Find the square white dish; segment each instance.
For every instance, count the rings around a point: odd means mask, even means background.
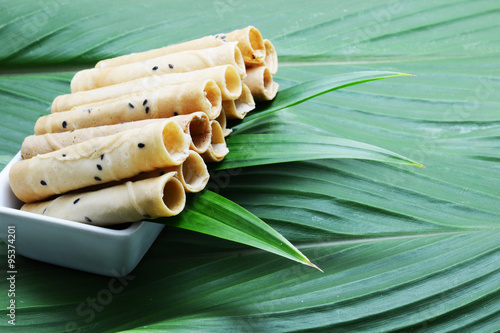
[[[124,225],[122,229],[112,229],[21,211],[22,202],[15,197],[9,185],[9,171],[13,163],[22,159],[19,152],[0,173],[0,238],[7,244],[8,226],[15,226],[15,254],[36,260],[74,269],[101,275],[118,277],[129,274],[138,264],[164,227],[162,224],[141,221]]]

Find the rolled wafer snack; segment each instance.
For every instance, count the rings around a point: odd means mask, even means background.
[[[127,222],[133,222],[148,218],[153,218],[171,216],[179,214],[185,206],[185,194],[182,184],[175,176],[176,172],[170,172],[159,177],[152,178],[133,182],[129,181],[122,184],[93,191],[78,193],[74,193],[62,195],[52,200],[34,203],[27,203],[22,206],[21,210],[54,217],[101,226],[107,226]]]
[[[233,65],[225,65],[223,66],[217,66],[190,72],[167,74],[143,78],[105,87],[95,89],[57,96],[53,101],[51,108],[51,112],[67,111],[80,106],[120,98],[123,96],[141,93],[164,86],[173,86],[191,82],[208,80],[210,79],[214,80],[221,92],[222,99],[237,99],[241,94],[241,79]]]
[[[176,172],[176,178],[178,178],[182,184],[186,192],[194,193],[203,190],[208,182],[210,176],[208,170],[207,166],[200,154],[199,154],[194,151],[190,150],[189,155],[181,165],[157,169],[153,171],[140,174],[128,180],[135,181],[144,179],[157,177],[170,172]]]
[[[279,88],[279,84],[273,80],[273,76],[271,74],[269,70],[266,66],[258,66],[247,69],[247,77],[243,81],[249,88],[256,102],[257,101],[265,101],[274,99],[277,93]]]
[[[188,72],[206,68],[220,66],[228,64],[234,66],[242,79],[246,74],[245,63],[236,42],[231,42],[220,46],[198,50],[191,50],[169,54],[155,58],[114,67],[88,69],[77,72],[71,82],[71,92],[83,91],[116,84],[150,76],[177,73]]]
[[[266,39],[264,39],[264,43],[266,54],[264,61],[264,65],[268,68],[271,74],[274,75],[277,73],[278,69],[278,56],[274,46],[270,40]]]
[[[146,60],[174,53],[190,50],[197,50],[224,45],[225,42],[213,36],[208,36],[200,38],[159,48],[120,56],[99,61],[95,66],[95,68],[103,68],[117,66]]]
[[[186,192],[193,193],[199,192],[205,188],[209,180],[210,175],[209,174],[208,169],[201,155],[194,151],[190,150],[189,155],[185,161],[180,165],[167,168],[163,168],[165,172],[172,171],[177,171],[177,176],[183,185]]]
[[[247,113],[255,109],[255,102],[250,90],[247,85],[243,83],[242,86],[242,94],[235,100],[228,100],[222,101],[222,110],[225,115],[227,119],[243,119]]]
[[[69,146],[53,152],[36,156],[30,159],[19,161],[12,165],[9,176],[12,191],[20,200],[28,203],[45,199],[52,196],[87,187],[106,183],[132,177],[142,172],[151,171],[158,168],[181,164],[187,158],[190,139],[183,131],[180,125],[171,120],[163,120],[143,127],[120,132],[112,135],[91,139],[75,145]]]
[[[212,130],[211,121],[205,113],[201,112],[196,112],[186,115],[181,115],[170,118],[179,124],[183,129],[185,133],[189,135],[191,139],[190,145],[190,149],[200,154],[206,151],[210,145],[211,141],[212,134]]]
[[[229,135],[232,131],[231,129],[227,128],[227,120],[225,112],[221,112],[221,114],[214,120],[217,122],[218,122],[222,130],[223,136],[225,137]]]
[[[207,151],[201,155],[205,162],[218,162],[222,161],[225,156],[229,153],[229,149],[227,147],[222,127],[217,120],[211,121],[212,131],[212,136],[211,143]]]
[[[248,27],[230,32],[216,35],[215,37],[228,41],[237,41],[242,54],[246,65],[263,65],[265,56],[265,47],[263,38],[259,30],[252,26],[248,26]]]
[[[103,68],[122,65],[158,57],[168,54],[189,50],[196,50],[223,45],[224,41],[237,41],[240,49],[244,58],[245,63],[249,65],[262,65],[265,54],[265,48],[263,39],[259,30],[251,25],[243,29],[239,29],[228,33],[218,34],[214,36],[208,36],[197,39],[184,42],[142,52],[139,52],[99,61],[94,68]]]
[[[21,155],[23,159],[28,159],[40,154],[44,154],[72,145],[76,144],[98,137],[110,135],[127,130],[146,126],[155,122],[163,121],[163,119],[149,119],[147,120],[135,121],[112,125],[92,127],[79,129],[68,132],[52,133],[48,133],[40,135],[31,135],[26,137],[23,142],[21,148]],[[191,114],[175,116],[168,119],[178,123],[186,134],[190,135],[190,148],[196,152],[201,153],[207,150],[211,139],[211,129],[210,120],[204,112],[195,112]]]
[[[214,80],[208,79],[175,85],[168,85],[131,95],[126,95],[119,98],[103,101],[90,105],[88,104],[76,107],[69,111],[52,113],[37,119],[34,130],[36,135],[68,131],[84,128],[122,123],[147,119],[168,118],[176,115],[189,114],[195,111],[204,111],[210,118],[217,117],[221,110],[221,97],[220,90]]]

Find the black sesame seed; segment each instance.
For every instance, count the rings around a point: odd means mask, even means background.
[[[256,59],[256,57],[253,53],[252,55],[252,59]]]
[[[176,116],[180,114],[178,112],[174,112],[174,116]]]
[[[150,109],[151,108],[147,107],[145,109],[145,113],[148,114]]]
[[[131,103],[128,104],[130,108],[134,108],[134,105]]]
[[[86,216],[84,217],[86,221],[91,223],[93,221],[88,217]]]
[[[62,122],[62,127],[65,128],[67,127],[67,122],[65,121]]]
[[[100,157],[101,161],[102,159],[103,161],[104,155],[103,153]]]
[[[155,66],[151,69],[154,71],[156,71],[158,68],[158,66]]]
[[[41,180],[40,183],[42,186],[46,186],[48,184],[43,180]]]
[[[79,202],[80,198],[78,198],[72,202],[74,203],[72,204],[75,204]]]
[[[170,64],[168,65],[170,69],[173,69],[174,67],[174,65],[172,64]]]
[[[145,99],[143,103],[143,106],[147,104],[147,99]]]
[[[148,214],[144,214],[142,215],[146,218],[150,218],[152,217]]]
[[[145,144],[144,143],[140,143],[139,142],[138,147],[141,148],[145,147]]]
[[[47,207],[45,207],[42,213],[42,215],[46,213]]]
[[[62,154],[62,157],[66,157],[66,154]]]
[[[222,36],[219,38],[224,39],[226,38],[226,36]]]
[[[103,180],[99,177],[95,176],[94,179],[97,181],[101,181]]]
[[[98,164],[96,166],[98,170],[102,170],[102,166]]]

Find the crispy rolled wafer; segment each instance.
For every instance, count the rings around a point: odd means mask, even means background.
[[[100,69],[96,68],[83,70],[76,73],[71,82],[71,91],[74,92],[88,90],[121,83],[145,77],[166,74],[188,72],[206,68],[219,66],[228,64],[234,66],[242,79],[246,74],[245,63],[236,42],[230,42],[221,46],[198,50],[191,50],[170,54],[155,58],[114,67],[109,67]]]
[[[225,140],[223,130],[220,124],[215,120],[211,121],[212,129],[212,136],[211,143],[207,151],[201,155],[205,162],[218,162],[222,161],[225,156],[229,153]]]
[[[181,115],[170,118],[177,122],[183,129],[185,133],[189,135],[191,139],[190,145],[190,149],[200,154],[206,151],[210,145],[211,141],[212,134],[212,130],[211,121],[205,113],[201,112],[196,112],[186,115]]]
[[[225,112],[221,112],[221,114],[214,120],[220,125],[224,137],[228,136],[232,131],[232,130],[227,128],[227,120]]]
[[[174,53],[190,50],[197,50],[224,45],[224,41],[212,36],[208,36],[184,42],[142,52],[139,52],[99,61],[95,66],[95,68],[102,68],[116,66],[142,61]]]
[[[263,38],[259,30],[252,26],[248,26],[248,27],[227,33],[221,34],[216,35],[216,37],[223,39],[227,41],[237,41],[246,65],[263,65],[265,56],[265,47]]]
[[[95,68],[102,68],[121,65],[145,60],[173,53],[189,50],[196,50],[223,45],[224,41],[237,41],[245,62],[249,65],[262,65],[265,57],[265,48],[262,36],[259,30],[251,25],[247,27],[230,32],[213,36],[208,36],[197,39],[146,51],[134,53],[104,60],[100,61],[96,64]]]
[[[207,166],[200,154],[199,154],[194,151],[190,150],[189,155],[181,165],[157,169],[153,171],[140,174],[130,179],[130,181],[135,181],[144,179],[157,177],[169,172],[176,172],[176,176],[182,184],[186,192],[194,193],[203,190],[208,182],[210,176],[208,170]]]
[[[40,154],[43,154],[55,151],[65,147],[83,142],[95,138],[115,134],[122,131],[143,126],[155,121],[163,121],[154,119],[152,120],[147,120],[117,124],[115,125],[101,126],[78,129],[70,132],[48,133],[41,135],[32,135],[25,137],[21,147],[21,157],[24,159],[28,159]]]
[[[266,39],[264,39],[264,43],[266,54],[264,61],[265,66],[267,67],[272,75],[276,74],[278,70],[278,56],[274,46],[270,40]]]
[[[57,96],[53,101],[51,108],[52,112],[68,111],[76,107],[89,104],[90,105],[107,100],[113,100],[123,96],[135,94],[158,88],[166,85],[173,86],[190,82],[207,80],[211,79],[215,81],[221,92],[222,99],[237,99],[241,94],[242,90],[241,79],[234,66],[228,65],[222,66],[212,67],[191,72],[168,74],[138,79],[110,86],[95,89]]]
[[[256,102],[257,101],[265,101],[274,99],[277,93],[279,88],[279,84],[273,80],[273,78],[269,70],[266,66],[259,66],[247,69],[247,76],[243,81],[249,88]]]
[[[228,119],[243,119],[247,113],[255,109],[255,102],[250,90],[246,84],[242,84],[242,94],[235,100],[228,100],[222,101],[222,109]]]
[[[34,131],[36,135],[68,131],[83,128],[116,124],[147,119],[166,118],[181,114],[187,114],[197,111],[203,111],[212,118],[219,115],[221,108],[221,99],[220,90],[214,80],[209,80],[198,81],[169,86],[162,86],[156,89],[146,91],[137,94],[124,96],[118,99],[103,101],[92,106],[84,105],[75,108],[70,111],[53,113],[37,118]]]
[[[143,127],[120,132],[112,135],[96,138],[49,153],[36,156],[30,159],[20,161],[13,164],[9,176],[10,183],[13,193],[21,200],[25,202],[32,202],[41,200],[70,191],[132,177],[141,172],[151,171],[158,168],[181,164],[188,156],[190,138],[183,131],[180,125],[171,120],[163,120]]]
[[[201,155],[191,150],[188,157],[181,165],[165,168],[164,171],[177,171],[177,176],[183,185],[186,192],[195,193],[203,190],[206,186],[209,180],[209,174],[208,169]]]
[[[127,222],[133,222],[148,218],[153,218],[177,215],[182,211],[185,205],[185,194],[182,184],[175,176],[175,172],[170,172],[162,176],[133,182],[127,182],[123,184],[88,192],[76,193],[62,195],[52,200],[41,202],[24,204],[20,210],[100,226],[107,226]]]
[[[112,125],[83,128],[68,132],[54,133],[48,133],[41,135],[31,135],[26,137],[23,142],[21,148],[21,155],[23,159],[28,159],[40,154],[48,153],[59,149],[95,138],[114,134],[123,131],[135,128],[143,127],[155,122],[162,121],[164,119],[150,119],[138,121],[129,122]],[[179,124],[185,133],[191,137],[189,148],[199,153],[205,152],[210,144],[211,134],[211,129],[210,120],[204,112],[195,112],[188,115],[181,115],[168,118]]]

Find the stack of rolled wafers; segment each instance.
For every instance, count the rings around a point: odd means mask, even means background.
[[[95,67],[77,72],[71,82],[71,94],[57,96],[52,103],[50,114],[39,118],[35,125],[34,134],[25,138],[21,150],[22,160],[13,164],[9,175],[12,191],[24,204],[22,210],[79,222],[103,226],[179,214],[185,208],[186,192],[197,192],[204,189],[209,179],[207,163],[221,161],[228,153],[225,138],[231,131],[227,126],[226,119],[243,119],[247,113],[255,108],[255,102],[274,99],[279,85],[272,79],[277,70],[277,54],[271,42],[263,37],[257,28],[250,26],[233,32],[205,37],[161,48],[100,61]]]

